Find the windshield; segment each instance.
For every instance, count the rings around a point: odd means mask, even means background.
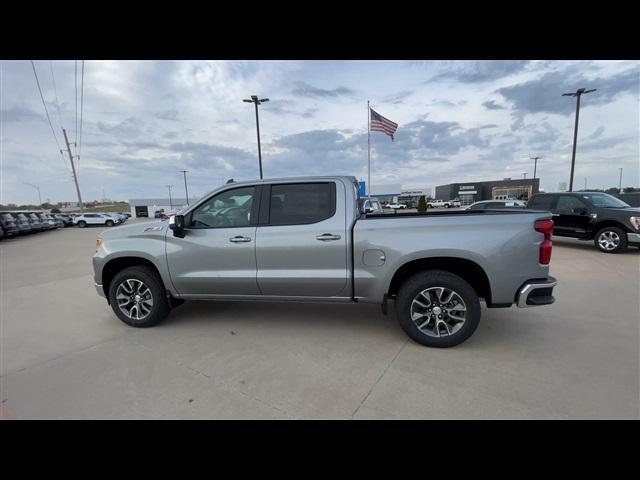
[[[617,198],[607,194],[584,194],[583,197],[592,203],[595,207],[614,208],[625,208],[630,207],[628,204],[622,201]]]

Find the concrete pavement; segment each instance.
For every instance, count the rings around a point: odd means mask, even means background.
[[[165,322],[151,329],[133,329],[120,322],[92,286],[91,257],[100,228],[69,228],[0,242],[0,374],[0,390],[5,415],[11,418],[185,418],[260,419],[265,418],[514,419],[639,418],[639,387],[640,250],[634,248],[622,255],[601,254],[589,243],[555,238],[551,273],[559,279],[554,306],[525,309],[484,309],[480,326],[471,339],[452,349],[429,349],[407,340],[393,313],[383,317],[378,306],[214,302],[189,302],[173,311]]]

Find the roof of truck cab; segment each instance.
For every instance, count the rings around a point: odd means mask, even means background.
[[[271,178],[248,180],[229,183],[228,185],[234,184],[234,185],[257,184],[280,182],[285,182],[302,181],[306,182],[316,180],[342,180],[351,183],[357,182],[356,176],[336,175],[323,175],[321,176],[310,176],[288,177]]]

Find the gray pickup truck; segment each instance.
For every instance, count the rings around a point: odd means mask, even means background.
[[[112,228],[100,234],[93,260],[96,291],[107,299],[117,317],[132,327],[148,327],[156,324],[185,299],[314,302],[361,302],[380,304],[386,314],[388,299],[394,300],[398,321],[405,332],[418,343],[434,347],[451,347],[464,341],[475,331],[481,315],[480,298],[490,308],[539,306],[553,303],[554,278],[549,276],[552,226],[551,213],[526,210],[441,211],[424,214],[411,213],[377,214],[362,208],[355,177],[329,176],[264,180],[227,184],[213,191],[168,220]]]

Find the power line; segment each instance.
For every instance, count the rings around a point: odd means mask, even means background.
[[[66,168],[68,168],[67,164],[62,155],[62,150],[59,143],[52,124],[44,98],[40,84],[35,67],[33,60],[30,60],[31,64],[37,84],[37,85],[41,98],[45,111],[47,119],[59,151],[61,155]]]
[[[75,124],[74,139],[74,143],[76,143],[78,139],[78,135],[77,137],[78,131],[78,97],[77,76],[77,59],[75,62],[75,73],[74,77],[75,81]]]
[[[56,103],[57,110],[59,118],[60,128],[63,128],[63,125],[61,116],[61,112],[58,98],[57,91],[54,74],[53,70],[52,61],[49,61],[50,65],[50,69],[51,75],[54,91]]]
[[[77,163],[78,171],[79,176],[79,164],[81,152],[82,142],[82,136],[83,114],[83,95],[84,73],[84,60],[82,60],[81,75],[81,83],[80,106],[80,127],[79,136],[78,159]]]
[[[60,146],[51,121],[42,92],[41,88],[35,67],[34,63],[32,60],[31,63],[37,84],[37,85],[41,98],[45,111],[51,130],[59,150],[60,150]]]

